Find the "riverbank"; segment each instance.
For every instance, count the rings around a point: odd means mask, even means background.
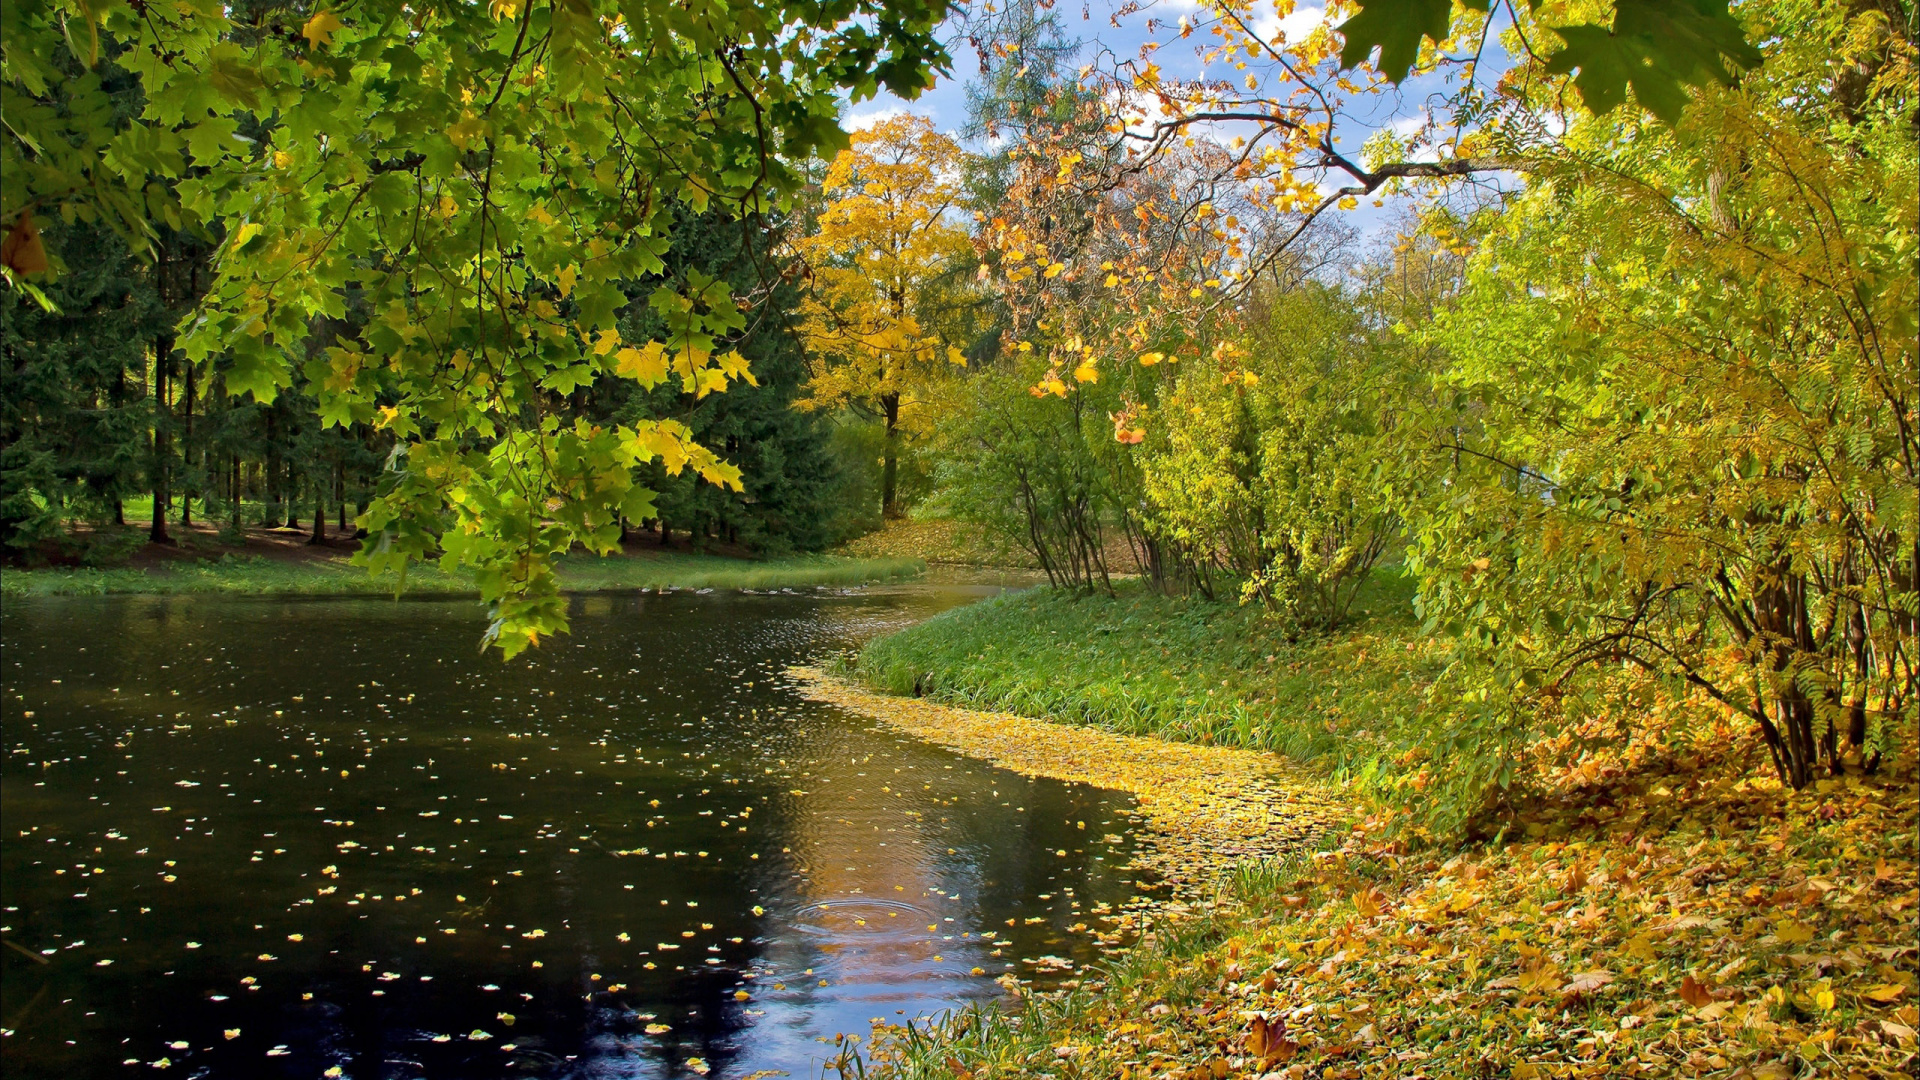
[[[310,548],[287,543],[284,550],[255,540],[231,553],[209,543],[108,567],[10,567],[0,573],[0,594],[7,597],[125,594],[389,595],[401,590],[410,595],[478,595],[469,580],[428,563],[410,568],[403,583],[393,574],[373,575],[349,562],[351,547],[344,543]],[[557,570],[564,589],[585,592],[649,589],[761,589],[856,585],[913,579],[926,569],[920,560],[900,557],[863,559],[826,555],[804,555],[757,559],[693,552],[630,550],[614,557],[575,555],[561,559]]]
[[[869,645],[847,672],[873,689],[1066,723],[1280,752],[1342,785],[1362,821],[1328,850],[1249,862],[1222,878],[1216,901],[1150,936],[1072,992],[970,1011],[933,1030],[881,1026],[869,1047],[870,1075],[975,1080],[1004,1076],[1203,1078],[1266,1073],[1289,1077],[1628,1076],[1806,1077],[1909,1076],[1916,1060],[1916,820],[1920,818],[1910,744],[1876,777],[1828,781],[1796,793],[1773,781],[1753,733],[1674,710],[1645,750],[1587,774],[1543,776],[1492,843],[1393,830],[1391,812],[1415,796],[1397,763],[1433,751],[1423,692],[1452,656],[1448,642],[1424,637],[1406,605],[1410,587],[1389,577],[1360,602],[1367,613],[1344,633],[1286,642],[1247,609],[1152,597],[1077,598],[1035,590],[960,609]]]
[[[1019,773],[1114,790],[1134,795],[1145,848],[1131,867],[1147,870],[1179,900],[1210,892],[1217,877],[1244,861],[1270,859],[1304,848],[1330,832],[1345,813],[1337,797],[1305,770],[1272,755],[1113,733],[1082,725],[1065,725],[1003,713],[990,713],[872,693],[815,669],[800,667],[788,671],[808,696],[875,719],[921,739]]]
[[[845,675],[872,690],[974,709],[1090,725],[1110,731],[1274,753],[1314,767],[1364,796],[1385,795],[1401,780],[1391,763],[1424,748],[1428,733],[1421,721],[1426,690],[1453,657],[1450,642],[1425,636],[1411,610],[1412,586],[1405,578],[1383,575],[1362,593],[1352,625],[1333,635],[1290,641],[1256,607],[1158,596],[1129,584],[1116,597],[1082,596],[1046,589],[1025,590],[959,609],[869,644],[847,667]]]

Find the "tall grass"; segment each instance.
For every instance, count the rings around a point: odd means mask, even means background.
[[[871,643],[850,665],[851,676],[876,689],[969,707],[1088,724],[1115,731],[1276,752],[1301,760],[1320,760],[1337,771],[1356,776],[1389,767],[1396,756],[1422,744],[1420,725],[1425,690],[1450,660],[1447,644],[1422,634],[1411,608],[1413,583],[1390,570],[1368,585],[1357,606],[1358,620],[1343,631],[1292,639],[1257,607],[1158,596],[1136,586],[1111,599],[1035,588],[948,612]]]
[[[0,595],[11,597],[67,595],[227,593],[269,595],[369,595],[402,592],[400,579],[391,574],[376,576],[336,558],[289,562],[260,556],[228,556],[204,562],[185,561],[154,568],[8,569],[0,575]],[[765,589],[786,587],[839,586],[908,579],[925,569],[917,558],[855,559],[826,556],[802,556],[756,561],[692,554],[665,553],[658,555],[606,558],[574,556],[560,560],[559,575],[565,589],[584,592],[666,588]],[[473,595],[477,592],[464,576],[447,573],[430,564],[411,567],[402,590],[411,595]]]

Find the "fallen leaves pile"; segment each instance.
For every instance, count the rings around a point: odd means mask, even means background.
[[[973,710],[870,693],[808,667],[788,670],[810,697],[880,720],[911,735],[1023,774],[1085,784],[1135,795],[1143,828],[1136,832],[1144,848],[1132,864],[1157,876],[1181,896],[1212,885],[1220,873],[1248,860],[1269,859],[1309,844],[1341,816],[1336,796],[1308,773],[1273,756],[1235,748],[1200,746]]]
[[[892,1027],[877,1031],[867,1070],[876,1076],[975,1079],[1010,1075],[1205,1080],[1262,1074],[1276,1078],[1709,1076],[1743,1080],[1912,1076],[1916,1061],[1916,796],[1910,762],[1891,777],[1831,780],[1799,793],[1753,777],[1755,746],[1745,740],[1714,758],[1668,763],[1538,810],[1548,839],[1408,852],[1373,819],[1353,831],[1340,849],[1243,870],[1204,914],[1152,937],[1073,994],[1031,996],[1013,1010],[976,1009],[932,1030]]]

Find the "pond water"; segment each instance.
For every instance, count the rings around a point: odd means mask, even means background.
[[[149,1075],[210,1077],[498,1077],[820,1076],[836,1037],[1000,994],[998,975],[1036,976],[1093,958],[1099,915],[1134,898],[1126,796],[1004,772],[800,698],[778,675],[787,666],[997,590],[988,586],[916,585],[829,593],[575,596],[572,634],[510,663],[476,649],[484,619],[471,601],[139,597],[9,601],[0,620],[3,678],[0,1052],[8,1078]]]

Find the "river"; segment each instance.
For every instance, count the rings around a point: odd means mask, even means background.
[[[997,590],[994,586],[919,584],[854,590],[573,597],[573,632],[511,662],[477,650],[484,619],[472,601],[171,597],[9,600],[0,619],[3,694],[0,1053],[7,1077],[618,1077],[820,1075],[836,1037],[998,996],[1006,973],[1057,985],[1098,954],[1099,917],[1136,897],[1125,796],[997,770],[798,696],[779,676],[783,669]]]

